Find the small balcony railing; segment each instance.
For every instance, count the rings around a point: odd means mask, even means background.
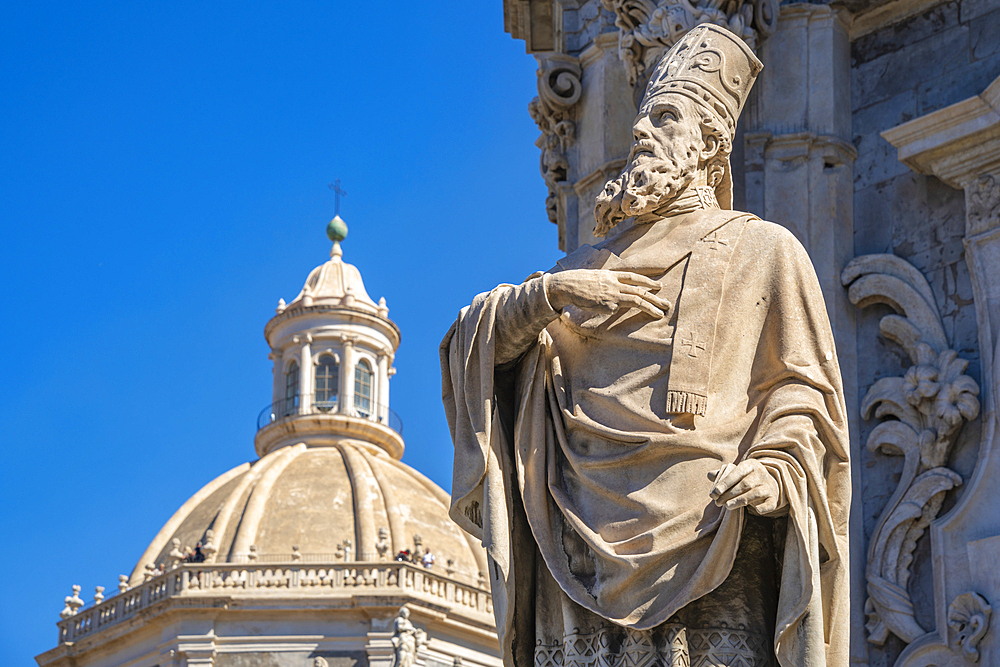
[[[368,409],[356,403],[353,405],[341,404],[336,395],[324,400],[315,400],[315,395],[311,395],[298,396],[273,402],[260,411],[257,421],[257,431],[269,425],[294,416],[313,414],[342,414],[357,418],[367,419],[384,425],[402,435],[403,427],[401,417],[387,406],[370,403]]]
[[[188,610],[199,604],[213,609],[219,599],[228,599],[235,593],[247,596],[265,596],[277,594],[290,600],[334,598],[372,599],[380,602],[409,598],[447,608],[449,613],[468,614],[481,621],[489,622],[493,612],[491,593],[483,575],[475,585],[467,576],[427,569],[411,563],[391,561],[338,561],[334,558],[324,563],[319,553],[310,558],[308,554],[299,561],[286,554],[284,562],[212,563],[190,563],[178,564],[132,588],[123,587],[122,591],[90,606],[69,607],[69,599],[58,627],[60,644],[76,642],[137,617],[146,619],[170,610],[172,604]]]

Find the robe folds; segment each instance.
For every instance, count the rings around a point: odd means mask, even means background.
[[[751,458],[758,459],[780,486],[787,531],[782,548],[774,649],[781,667],[847,667],[849,630],[848,525],[850,483],[846,413],[834,342],[820,287],[806,252],[788,230],[750,215],[715,209],[682,214],[650,225],[636,225],[596,246],[584,246],[561,261],[550,272],[582,268],[635,272],[658,281],[672,307],[661,320],[624,306],[611,314],[569,307],[556,314],[546,299],[544,274],[481,294],[463,309],[441,344],[442,392],[455,449],[451,515],[464,529],[482,539],[488,554],[497,626],[506,665],[528,667],[535,644],[532,591],[534,559],[539,556],[563,592],[575,603],[617,625],[642,631],[662,624],[684,606],[721,586],[732,569],[747,509],[719,509],[710,497],[715,470]]]

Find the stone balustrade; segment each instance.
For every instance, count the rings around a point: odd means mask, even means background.
[[[450,606],[455,612],[492,617],[492,600],[490,592],[413,564],[404,562],[351,562],[331,564],[311,563],[223,563],[217,564],[185,563],[138,586],[82,610],[58,623],[60,643],[72,643],[133,618],[162,601],[173,598],[195,599],[244,594],[267,595],[268,588],[286,595],[292,591],[299,595],[322,595],[411,596],[416,602],[425,601],[440,606]]]

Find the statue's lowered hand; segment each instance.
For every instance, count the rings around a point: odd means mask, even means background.
[[[654,294],[662,287],[657,281],[635,273],[600,269],[577,269],[543,275],[545,293],[551,306],[558,311],[568,306],[614,313],[621,307],[634,307],[655,318],[663,318],[670,310],[672,304]]]
[[[755,514],[766,515],[776,511],[784,506],[780,486],[775,478],[758,459],[748,459],[736,465],[728,464],[715,473],[715,484],[710,494],[717,506],[732,510],[748,505]]]

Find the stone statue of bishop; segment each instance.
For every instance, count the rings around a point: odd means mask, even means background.
[[[846,666],[848,662],[848,524],[850,481],[845,403],[834,342],[818,280],[805,250],[785,228],[731,209],[730,154],[739,112],[762,65],[741,40],[723,28],[703,23],[684,36],[656,65],[633,125],[634,140],[624,172],[597,197],[595,234],[606,240],[573,252],[548,271],[479,295],[463,310],[441,344],[443,398],[455,447],[452,517],[487,546],[495,613],[506,665],[516,667]]]

